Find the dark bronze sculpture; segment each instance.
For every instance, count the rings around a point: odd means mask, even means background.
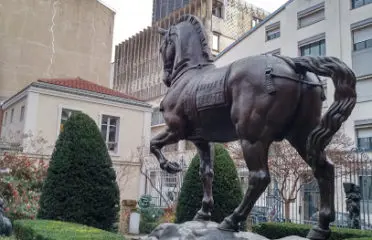
[[[360,187],[357,185],[353,183],[343,183],[344,188],[346,195],[346,208],[349,213],[348,226],[349,228],[360,229],[361,229],[360,208],[360,203],[362,196],[361,197]]]
[[[152,139],[150,145],[150,152],[156,156],[162,169],[170,173],[175,173],[181,170],[179,164],[167,160],[160,150],[165,146],[183,140],[193,141],[201,158],[200,171],[204,192],[201,209],[196,213],[195,220],[209,220],[213,204],[212,188],[213,174],[213,153],[210,142],[226,142],[240,140],[244,156],[249,171],[249,187],[242,202],[231,215],[224,219],[218,228],[229,231],[238,231],[240,223],[246,219],[253,206],[270,182],[269,168],[267,159],[269,146],[272,142],[287,139],[297,150],[302,157],[312,168],[320,187],[321,203],[318,225],[313,228],[307,236],[311,239],[326,239],[330,236],[329,223],[335,220],[334,197],[334,168],[332,162],[326,158],[324,150],[331,139],[351,113],[356,103],[355,75],[347,65],[333,57],[291,57],[268,55],[251,56],[217,69],[213,63],[204,28],[199,20],[191,15],[183,15],[178,22],[167,30],[159,30],[163,36],[160,52],[164,65],[164,76],[163,81],[169,89],[160,105],[167,127],[165,131]],[[335,86],[335,100],[323,117],[321,116],[322,102],[324,98],[322,85],[317,75],[331,77]]]

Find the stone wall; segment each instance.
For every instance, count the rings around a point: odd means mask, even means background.
[[[114,17],[114,12],[96,0],[15,0],[9,1],[0,1],[0,99],[11,96],[30,83],[40,78],[81,77],[108,87],[110,79],[110,63],[111,57]]]

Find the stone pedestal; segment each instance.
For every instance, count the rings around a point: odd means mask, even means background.
[[[137,201],[135,200],[124,200],[121,202],[120,217],[119,228],[119,232],[124,235],[129,233],[129,221],[131,212],[135,209],[137,205]]]
[[[218,229],[218,224],[214,222],[207,222],[191,221],[180,224],[173,224],[167,223],[159,225],[151,234],[146,237],[142,238],[142,240],[172,240],[177,239],[184,240],[188,239],[199,240],[223,240],[227,239],[232,240],[270,240],[255,233],[247,232],[233,232],[223,231]],[[308,239],[296,236],[288,236],[279,240],[306,240]]]

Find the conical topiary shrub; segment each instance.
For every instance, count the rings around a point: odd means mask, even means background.
[[[215,144],[214,177],[213,188],[214,204],[214,208],[212,212],[211,220],[217,222],[221,222],[224,218],[232,213],[242,200],[242,192],[236,168],[226,149],[220,144]],[[191,221],[197,212],[201,207],[201,203],[203,195],[203,190],[199,172],[200,159],[198,153],[192,160],[185,177],[183,183],[178,201],[176,212],[176,223],[182,223],[187,221]]]
[[[58,220],[83,224],[105,230],[112,230],[114,224],[117,220],[119,208],[119,189],[116,180],[116,175],[105,143],[95,122],[88,116],[82,113],[78,113],[70,117],[66,122],[63,130],[60,134],[55,146],[50,163],[46,179],[44,183],[39,203],[40,207],[38,214],[38,218],[43,219]]]

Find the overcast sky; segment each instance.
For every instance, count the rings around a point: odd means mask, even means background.
[[[115,10],[116,14],[115,16],[114,37],[113,42],[114,46],[140,31],[145,28],[151,24],[152,12],[152,4],[153,0],[135,0],[137,1],[129,0],[98,0],[104,3],[111,8]],[[284,3],[288,0],[246,0],[246,1],[264,9],[270,12],[274,11]]]

